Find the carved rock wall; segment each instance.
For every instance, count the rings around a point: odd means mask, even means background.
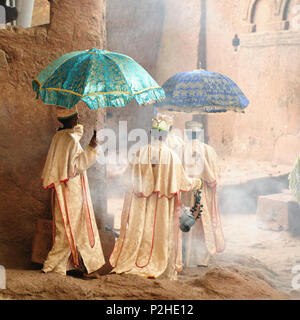
[[[108,7],[108,34],[109,46],[132,56],[145,66],[152,66],[149,70],[161,86],[172,74],[197,68],[199,60],[207,70],[223,73],[233,79],[240,86],[251,102],[244,115],[231,113],[206,116],[206,133],[209,143],[213,145],[221,156],[232,156],[244,158],[251,157],[258,160],[267,160],[276,163],[292,164],[300,149],[299,134],[299,70],[300,0],[247,0],[219,1],[215,0],[189,1],[168,1],[154,2],[151,12],[145,3],[137,5],[133,1],[127,0],[120,5],[117,1],[111,1]],[[142,122],[135,120],[135,110],[132,112],[120,110],[120,120],[128,119],[138,126],[147,127],[152,114],[145,113]],[[181,114],[175,118],[175,126],[184,127],[184,122],[190,119],[190,115]],[[235,53],[232,43],[235,34],[238,34],[241,41],[238,51]],[[150,34],[152,36],[151,41],[145,41]]]
[[[109,50],[119,52],[130,56],[149,72],[152,77],[156,80],[156,67],[162,35],[162,29],[164,21],[165,9],[165,0],[154,0],[150,1],[142,0],[138,1],[132,0],[126,0],[122,1],[116,0],[111,0],[107,2],[106,20],[107,30],[107,46]],[[153,116],[153,106],[149,105],[140,107],[134,100],[126,108],[115,109],[107,119],[107,126],[115,131],[118,136],[119,132],[119,121],[128,121],[128,132],[136,128],[144,128],[148,129],[151,125],[151,120]]]
[[[47,0],[35,0],[34,5],[33,13],[32,17],[32,21],[31,26],[36,26],[48,24],[50,23],[50,2]]]
[[[230,155],[238,157],[272,161],[278,163],[293,164],[300,150],[300,80],[299,76],[300,68],[300,24],[297,30],[297,20],[296,10],[300,3],[298,0],[286,1],[233,1],[224,3],[219,1],[207,1],[207,70],[220,72],[230,77],[239,85],[251,102],[245,114],[235,114],[231,113],[207,117],[209,141],[221,155],[226,156]],[[238,34],[241,40],[240,46],[236,55],[231,44],[234,34]]]
[[[108,47],[110,50],[124,53],[132,57],[144,67],[157,81],[161,86],[167,78],[176,73],[196,69],[198,66],[198,61],[205,57],[198,57],[198,52],[205,50],[204,43],[200,44],[201,23],[202,7],[200,1],[158,0],[149,1],[143,0],[139,1],[129,0],[120,1],[116,0],[111,0],[107,2],[107,31]],[[116,110],[107,123],[108,127],[112,128],[118,133],[118,122],[128,120],[128,131],[135,128],[144,128],[149,132],[153,115],[153,107],[147,106],[140,108],[134,103],[123,109]],[[175,127],[184,128],[184,122],[191,119],[191,115],[180,114],[180,116],[175,116]]]
[[[53,60],[61,55],[70,51],[88,49],[92,47],[106,48],[105,19],[105,2],[97,0],[83,0],[79,1],[65,0],[53,0],[51,4],[51,22],[49,26],[24,29],[14,27],[0,31],[0,156],[0,264],[9,267],[26,267],[30,265],[31,247],[37,218],[50,218],[50,193],[42,189],[40,176],[51,140],[58,124],[52,106],[46,106],[39,100],[35,100],[35,95],[31,87],[31,80],[45,67]],[[80,107],[83,123],[87,129],[83,140],[84,146],[90,138],[94,127],[95,117],[99,117],[100,126],[103,119],[101,112],[91,114],[83,103]]]

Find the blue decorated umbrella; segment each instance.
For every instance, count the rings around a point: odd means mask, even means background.
[[[136,100],[139,105],[144,104],[153,103],[162,99],[165,97],[164,91],[149,74],[149,73],[131,58],[125,55],[104,50],[94,49],[84,51],[77,51],[65,54],[59,58],[55,60],[38,75],[32,82],[34,90],[44,103],[49,104],[58,105],[67,108],[71,108],[81,100],[85,102],[90,109],[97,109],[101,107],[122,107],[127,105],[132,99]]]
[[[225,112],[229,110],[244,112],[244,109],[248,106],[249,102],[243,93],[235,83],[229,78],[219,73],[206,71],[201,69],[189,72],[178,73],[169,78],[162,87],[165,91],[166,99],[156,104],[159,109],[168,111],[172,111],[202,113],[212,113]]]

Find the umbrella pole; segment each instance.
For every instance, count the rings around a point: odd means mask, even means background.
[[[96,115],[94,119],[94,134],[96,138],[97,133],[98,125],[97,127],[98,123],[98,109],[96,112]]]

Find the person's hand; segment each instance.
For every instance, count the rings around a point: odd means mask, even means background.
[[[201,189],[202,183],[201,179],[195,178],[193,178],[193,186],[192,190],[195,191],[199,189]]]
[[[98,144],[97,142],[96,135],[96,131],[94,131],[94,134],[91,139],[89,144],[92,148],[96,148]]]
[[[198,182],[197,190],[201,189],[202,185],[202,181],[200,178]]]

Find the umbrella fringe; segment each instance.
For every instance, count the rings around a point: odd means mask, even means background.
[[[113,100],[109,94],[90,95],[84,96],[77,95],[70,92],[42,89],[36,81],[32,83],[34,90],[43,102],[49,105],[58,105],[62,106],[66,108],[72,108],[80,99],[86,103],[90,109],[94,110],[103,107],[125,107],[131,100],[135,99],[139,105],[145,105],[152,104],[162,100],[166,97],[163,89],[159,87],[149,89],[137,94],[132,94],[120,93]]]
[[[143,105],[153,104],[153,103],[161,101],[164,99],[165,99],[165,93],[163,89],[161,88],[157,88],[155,89],[150,89],[136,95],[135,94],[135,98],[138,104]]]
[[[200,106],[178,106],[170,104],[161,104],[157,103],[156,107],[163,111],[168,111],[172,112],[172,111],[176,112],[195,113],[199,114],[216,113],[223,113],[229,111],[231,111],[239,113],[245,113],[245,111],[243,108],[235,106],[226,107],[222,106],[204,106],[206,107]]]
[[[45,104],[49,104],[62,106],[68,109],[73,107],[80,99],[84,101],[90,109],[98,109],[102,107],[125,107],[132,99],[136,99],[138,105],[149,104],[162,100],[165,96],[164,91],[148,73],[141,66],[128,56],[94,48],[87,51],[76,51],[66,54],[55,60],[36,77],[32,82],[33,89]]]

